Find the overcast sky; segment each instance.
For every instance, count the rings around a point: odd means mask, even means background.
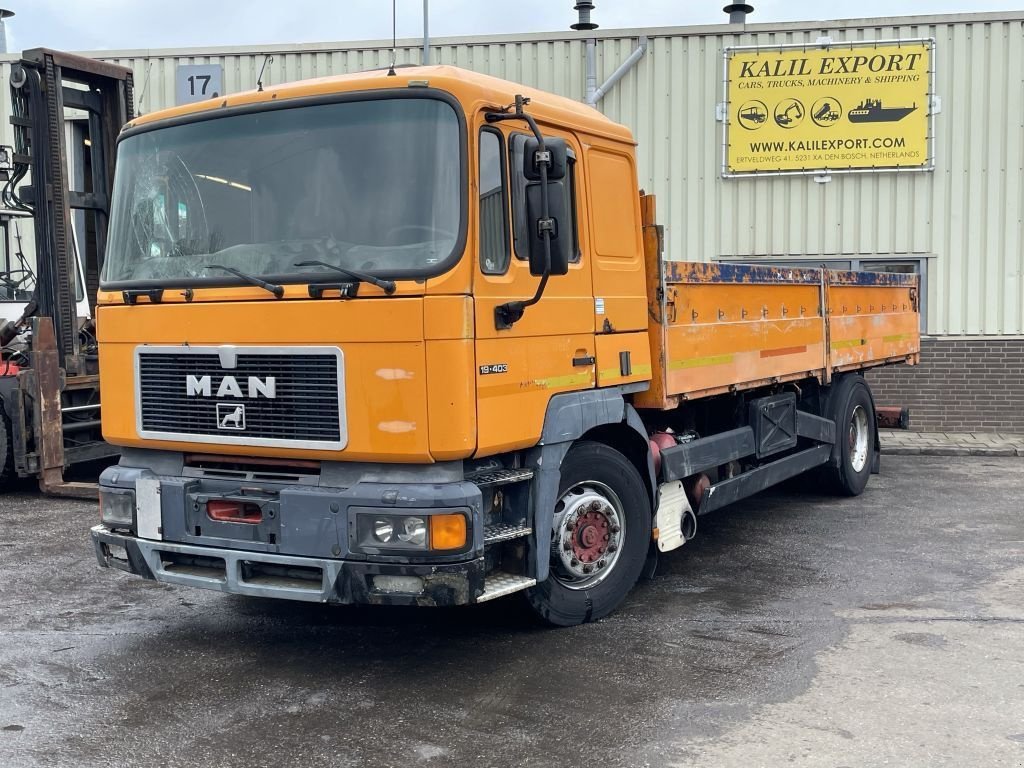
[[[8,49],[12,51],[41,46],[67,50],[122,49],[368,40],[391,37],[391,0],[0,0],[0,5],[17,13],[8,23]],[[431,0],[431,36],[444,36],[565,30],[575,19],[572,0]],[[881,16],[897,12],[902,15],[1021,9],[1024,0],[900,0],[841,0],[825,3],[815,0],[751,0],[756,9],[752,21],[766,22],[822,19]],[[723,0],[596,0],[595,21],[605,28],[721,23]],[[399,37],[421,36],[422,0],[397,0]]]

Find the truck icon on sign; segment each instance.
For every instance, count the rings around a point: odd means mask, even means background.
[[[756,130],[768,121],[769,114],[768,107],[761,101],[754,100],[747,102],[740,107],[737,116],[739,124],[744,128],[751,131]]]

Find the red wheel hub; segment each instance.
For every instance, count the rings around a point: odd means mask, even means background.
[[[573,553],[578,560],[584,563],[591,563],[597,560],[606,553],[610,539],[610,527],[607,517],[600,512],[588,511],[579,517],[572,528],[571,537]]]

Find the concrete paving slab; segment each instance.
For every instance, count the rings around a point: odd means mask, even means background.
[[[926,433],[892,430],[879,430],[879,436],[883,453],[895,455],[973,455],[1012,456],[1018,454],[1020,448],[1024,448],[1024,436],[993,433]]]
[[[1016,450],[1009,446],[987,446],[983,447],[975,447],[969,448],[970,455],[985,456],[1016,456]]]

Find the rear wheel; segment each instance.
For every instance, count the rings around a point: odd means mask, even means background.
[[[833,417],[836,424],[836,456],[839,465],[828,467],[828,478],[831,488],[837,493],[850,496],[860,495],[866,487],[874,460],[875,444],[874,409],[868,385],[860,376],[852,376],[840,383],[834,395]]]
[[[544,620],[556,626],[571,626],[602,618],[616,608],[634,586],[644,565],[651,535],[651,509],[646,490],[637,470],[623,455],[605,445],[591,442],[579,442],[569,451],[561,465],[561,483],[550,535],[550,570],[547,580],[528,590],[526,596],[531,608]]]

